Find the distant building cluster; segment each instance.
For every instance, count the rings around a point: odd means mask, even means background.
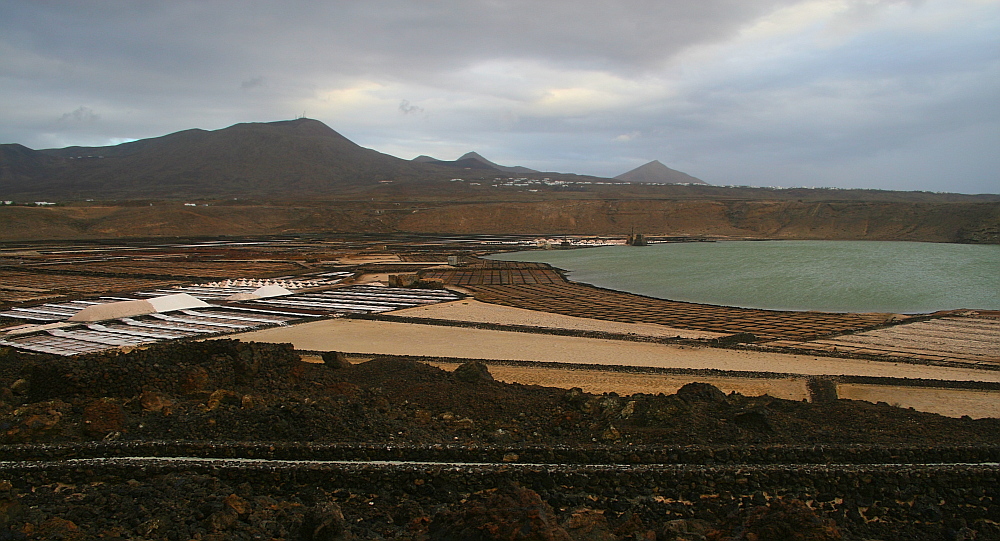
[[[18,203],[12,200],[3,200],[2,204],[6,206],[18,205],[27,206],[52,206],[57,204],[53,202],[41,201],[30,202],[24,203]]]
[[[528,188],[528,191],[537,191],[537,187],[562,188],[568,188],[592,185],[628,185],[633,183],[627,182],[601,181],[577,181],[553,180],[547,177],[540,179],[532,179],[524,177],[495,177],[489,186],[495,188]],[[459,178],[452,178],[450,182],[467,182],[465,179]],[[482,182],[468,182],[470,186],[482,185]]]

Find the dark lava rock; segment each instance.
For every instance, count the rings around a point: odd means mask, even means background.
[[[350,539],[346,521],[341,509],[335,502],[324,502],[316,505],[306,514],[302,527],[302,541],[340,541]]]
[[[326,366],[333,369],[343,369],[351,367],[352,363],[348,361],[346,357],[342,352],[336,351],[331,351],[329,352],[325,352],[321,355],[325,365]]]
[[[718,338],[717,341],[720,345],[732,345],[742,343],[752,343],[757,341],[758,339],[754,334],[747,332],[740,332],[734,334]]]
[[[0,363],[0,390],[27,379],[22,405],[0,404],[0,444],[67,444],[69,446],[0,447],[6,461],[114,456],[203,456],[352,461],[351,466],[228,466],[190,465],[8,466],[0,487],[0,538],[213,539],[338,539],[350,533],[361,539],[648,539],[707,540],[709,523],[718,530],[714,539],[838,539],[829,519],[834,519],[848,539],[1000,539],[997,508],[1000,420],[957,419],[847,399],[823,403],[728,395],[705,383],[685,385],[677,394],[596,395],[572,389],[488,382],[481,368],[466,365],[476,385],[412,357],[381,357],[340,370],[302,361],[290,346],[210,340],[64,359],[25,355]],[[774,471],[752,465],[736,475],[726,469],[743,464],[877,464],[886,459],[901,464],[960,463],[954,468],[878,469],[863,474],[840,466]],[[419,467],[385,471],[360,464],[369,460],[504,462],[502,466]],[[706,464],[710,470],[616,468],[595,471],[572,464]],[[811,506],[775,503],[785,497],[809,501]],[[119,438],[114,443],[82,443],[111,434]],[[201,375],[194,391],[184,384],[190,374]]]
[[[184,394],[190,394],[207,389],[210,383],[210,377],[207,369],[201,366],[196,366],[189,369],[183,377],[180,388],[180,392]]]
[[[587,508],[575,510],[563,523],[562,526],[574,541],[614,541],[619,538],[612,533],[610,526],[603,510],[598,510]]]
[[[836,382],[833,378],[827,377],[812,377],[807,380],[807,387],[810,397],[811,402],[816,403],[828,403],[835,402],[838,398]]]
[[[575,408],[581,408],[591,396],[585,393],[584,393],[582,389],[578,387],[573,387],[565,392],[563,396],[563,400]]]
[[[84,408],[83,415],[84,430],[89,436],[100,438],[104,437],[111,433],[122,431],[125,425],[125,413],[120,403],[114,399],[102,398],[92,402]]]
[[[141,394],[139,398],[141,407],[144,411],[155,412],[162,411],[170,402],[160,393],[152,391],[148,391]]]
[[[37,529],[29,528],[27,529],[32,530],[30,538],[37,539],[57,539],[71,541],[83,540],[87,536],[80,529],[77,524],[72,521],[57,517],[52,517],[39,525]]]
[[[711,402],[720,403],[726,401],[726,394],[711,384],[696,382],[686,384],[679,389],[676,394],[681,398],[688,402]]]
[[[768,411],[764,408],[758,408],[743,412],[734,416],[733,421],[736,425],[746,429],[764,432],[773,432],[773,428],[770,422]]]
[[[747,540],[752,541],[837,541],[843,539],[840,530],[832,519],[822,517],[800,500],[793,499],[774,499],[766,505],[754,507],[746,515],[738,514],[731,516],[723,528],[709,532],[706,538],[711,541]]]
[[[507,540],[537,540],[570,541],[570,535],[558,525],[554,509],[532,490],[511,485],[502,489],[492,489],[473,494],[461,509],[443,511],[434,516],[429,526],[429,537],[433,540],[476,541]]]
[[[459,381],[468,383],[489,382],[494,380],[486,365],[477,361],[461,364],[453,373],[454,377]]]
[[[711,526],[706,521],[697,519],[676,519],[665,522],[662,526],[657,536],[657,540],[670,541],[705,541],[707,533],[711,530]]]

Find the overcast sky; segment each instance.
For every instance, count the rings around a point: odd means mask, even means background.
[[[113,144],[191,128],[218,129],[237,123],[308,117],[318,119],[359,144],[406,159],[422,154],[451,160],[472,149],[501,164],[612,177],[653,159],[717,185],[865,187],[979,193],[1000,193],[1000,0],[623,0],[204,1],[0,1],[0,143],[20,143],[33,148]]]

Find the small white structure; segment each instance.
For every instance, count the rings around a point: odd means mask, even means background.
[[[281,285],[272,284],[263,286],[255,290],[252,294],[257,296],[260,298],[274,297],[288,295],[292,294],[292,292]]]
[[[154,307],[156,312],[166,312],[185,309],[211,307],[211,305],[187,293],[178,293],[149,299],[148,302]]]
[[[225,298],[225,300],[251,300],[289,295],[293,293],[284,287],[272,284],[262,286],[250,293],[237,293]]]
[[[78,312],[67,320],[71,322],[92,322],[164,312],[194,308],[210,307],[210,305],[188,294],[182,293],[143,300],[134,300],[115,302],[89,306]]]

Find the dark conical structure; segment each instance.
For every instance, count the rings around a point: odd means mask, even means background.
[[[628,182],[641,183],[687,184],[707,184],[706,182],[682,172],[670,168],[656,160],[653,161],[615,177],[615,179]]]

